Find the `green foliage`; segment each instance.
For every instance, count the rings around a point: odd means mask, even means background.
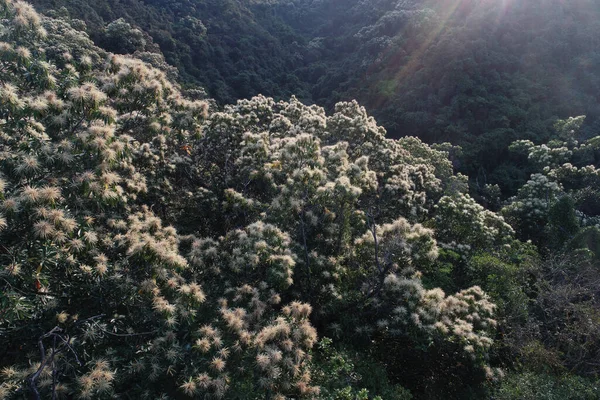
[[[297,94],[306,98],[310,97],[306,87],[295,75],[291,75],[298,64],[302,64],[302,57],[298,52],[298,43],[304,42],[304,38],[294,32],[271,10],[277,2],[225,0],[202,0],[169,2],[129,0],[125,1],[105,0],[91,2],[76,0],[34,0],[33,4],[45,12],[64,7],[66,13],[52,15],[70,21],[85,21],[88,33],[95,43],[112,52],[123,54],[131,54],[138,50],[163,54],[168,63],[178,68],[181,78],[188,84],[201,85],[222,104],[259,94],[274,95],[279,98]]]
[[[143,33],[139,29],[135,29],[122,18],[109,23],[104,30],[100,44],[106,49],[115,53],[122,54],[130,54],[135,52],[144,50],[146,43]]]
[[[597,399],[600,394],[600,387],[598,382],[591,379],[587,379],[572,375],[556,376],[527,372],[523,373],[510,373],[505,380],[494,394],[494,399],[505,400],[557,400],[561,399],[570,400],[588,400]]]
[[[567,244],[580,229],[580,225],[575,210],[575,203],[569,196],[564,196],[551,206],[548,218],[549,240],[548,238],[549,245],[558,250],[562,245]]]
[[[521,260],[516,260],[511,257],[507,257],[507,252],[511,256],[518,254],[518,250],[512,249],[498,256],[487,253],[479,254],[471,258],[467,264],[465,274],[469,282],[480,286],[493,298],[495,303],[500,308],[500,314],[522,322],[527,320],[529,311],[528,306],[529,299],[528,294],[532,290],[528,286],[529,274],[535,261],[526,256]]]
[[[494,50],[470,60],[469,51],[486,49],[463,39],[497,17],[498,7],[487,2],[468,2],[450,13],[438,4],[381,1],[334,4],[327,11],[349,19],[347,26],[323,26],[320,37],[310,37],[315,26],[296,26],[326,3],[206,2],[133,5],[139,13],[107,24],[96,11],[103,7],[109,21],[122,5],[67,2],[73,9],[54,11],[55,18],[40,16],[25,2],[0,0],[0,313],[0,398],[46,397],[107,398],[309,398],[342,399],[483,398],[515,364],[535,373],[531,378],[549,391],[561,382],[585,399],[592,386],[578,377],[555,378],[567,370],[585,377],[598,375],[600,308],[596,294],[600,189],[597,138],[580,141],[584,117],[555,122],[555,138],[536,145],[549,121],[545,110],[525,121],[531,103],[512,90],[508,67]],[[469,129],[478,137],[464,149],[483,206],[469,194],[468,177],[454,171],[462,150],[447,143],[431,146],[412,136],[393,141],[357,101],[331,103],[331,111],[293,98],[283,102],[261,95],[220,107],[200,89],[183,90],[173,81],[174,71],[156,51],[156,46],[143,30],[152,29],[168,59],[207,83],[208,92],[223,91],[221,100],[262,91],[284,93],[280,81],[290,81],[288,88],[303,86],[295,77],[309,73],[316,58],[330,81],[316,80],[314,91],[323,98],[357,90],[353,73],[383,82],[356,94],[381,110],[394,106],[401,110],[402,124],[464,140]],[[511,143],[512,157],[503,170],[517,194],[502,204],[500,186],[489,185],[483,153],[494,163]],[[506,396],[529,395],[523,376],[513,373],[497,392]],[[271,49],[286,56],[273,62],[257,45],[276,42],[273,31],[289,45]],[[137,58],[101,51],[81,29],[88,26],[94,39],[115,52],[134,53]],[[489,66],[488,57],[497,57],[498,65],[481,75],[468,73],[483,64]],[[410,80],[385,78],[397,62]],[[427,63],[442,60],[451,73],[432,80],[440,72]],[[426,44],[414,67],[405,54]],[[456,26],[462,17],[477,21],[466,32]],[[425,35],[442,20],[447,21],[434,39]],[[431,93],[431,82],[440,82],[441,103]],[[86,25],[68,16],[69,12],[87,14]],[[528,5],[513,6],[507,13],[532,11]],[[412,97],[425,94],[431,103],[427,108]],[[508,97],[524,101],[522,109],[506,102]],[[353,53],[346,61],[337,59],[338,51]],[[278,68],[284,75],[260,78]],[[526,128],[533,133],[517,137],[516,130]],[[503,86],[488,94],[486,84]],[[447,49],[435,55],[427,46]],[[327,24],[321,15],[313,24]],[[250,23],[260,18],[265,27]],[[283,19],[298,16],[286,26]]]
[[[324,400],[388,399],[403,400],[409,400],[413,398],[409,391],[398,385],[392,385],[389,381],[384,367],[376,362],[366,359],[365,354],[352,354],[348,351],[335,349],[332,339],[326,337],[321,339],[315,353],[315,380],[321,384],[321,395]]]
[[[527,370],[542,373],[559,374],[567,371],[589,377],[597,376],[598,368],[595,361],[600,344],[600,312],[595,294],[597,285],[594,277],[597,273],[597,267],[587,257],[575,254],[557,255],[544,259],[537,268],[530,270],[529,288],[524,288],[529,298],[527,305],[527,319],[510,323],[505,340],[506,350],[510,352],[516,362]]]
[[[581,230],[573,237],[568,245],[571,250],[577,250],[584,249],[588,252],[591,259],[595,262],[600,261],[600,228],[593,226],[592,227],[588,227]]]

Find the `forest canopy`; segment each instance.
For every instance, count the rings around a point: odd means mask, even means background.
[[[528,135],[515,126],[497,149],[523,177],[494,184],[455,170],[460,148],[450,143],[428,144],[417,136],[388,137],[386,130],[355,100],[308,106],[303,92],[282,99],[258,95],[223,104],[188,81],[181,87],[175,70],[153,46],[165,46],[136,19],[163,9],[163,23],[178,32],[180,43],[206,45],[219,15],[224,32],[239,23],[258,31],[248,10],[268,10],[281,40],[304,36],[309,27],[282,25],[287,16],[309,17],[324,7],[349,23],[330,27],[326,17],[314,21],[325,28],[351,31],[361,24],[357,38],[412,34],[415,41],[439,15],[425,3],[375,1],[359,20],[364,1],[342,11],[339,2],[220,2],[218,13],[210,2],[135,3],[147,11],[105,23],[88,10],[103,7],[110,20],[116,9],[102,2],[40,14],[23,1],[0,0],[0,355],[0,399],[55,398],[400,399],[510,399],[599,399],[600,313],[597,278],[600,259],[600,136],[593,136],[584,116],[555,117],[543,135]],[[482,12],[487,2],[464,2],[458,13]],[[464,152],[475,166],[477,139]],[[310,41],[317,52],[329,48],[325,38]],[[495,143],[493,130],[484,127],[480,136]],[[241,63],[218,66],[247,74]],[[214,20],[198,18],[191,8],[216,16]],[[178,25],[167,18],[177,9]],[[478,100],[470,91],[465,101]]]
[[[223,105],[260,94],[284,100],[294,95],[306,104],[317,103],[332,112],[337,102],[356,100],[367,108],[392,137],[417,136],[429,143],[450,142],[463,148],[454,158],[455,168],[470,177],[478,196],[486,184],[498,184],[505,195],[514,195],[531,173],[518,167],[507,146],[519,138],[545,143],[554,136],[553,126],[556,120],[581,115],[587,116],[577,139],[584,140],[596,135],[600,124],[598,64],[600,51],[600,8],[595,0],[573,0],[568,5],[562,0],[367,0],[272,0],[268,1],[212,0],[175,1],[105,0],[91,2],[76,0],[33,0],[34,4],[56,16],[85,26],[95,43],[116,53],[163,53],[168,63],[178,68],[182,81],[204,87],[211,98]],[[128,29],[112,30],[118,20],[131,25]]]

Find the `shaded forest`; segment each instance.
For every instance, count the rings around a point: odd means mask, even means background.
[[[600,399],[600,142],[597,107],[599,6],[590,1],[533,0],[351,1],[322,0],[252,1],[116,1],[34,0],[39,12],[23,1],[0,0],[0,393],[0,399],[326,399],[330,400],[409,399]]]
[[[65,9],[62,14],[86,21],[88,31],[96,43],[114,52],[161,51],[169,63],[179,69],[183,81],[200,85],[221,104],[260,94],[280,99],[295,95],[304,102],[320,104],[330,111],[336,102],[356,99],[369,110],[387,130],[390,137],[417,136],[429,143],[447,142],[463,147],[455,166],[471,178],[479,192],[486,183],[497,184],[510,196],[525,181],[530,171],[523,171],[507,150],[511,142],[520,138],[543,142],[552,138],[554,120],[585,114],[587,119],[580,133],[582,138],[590,138],[598,129],[599,58],[600,8],[593,0],[577,0],[566,6],[562,0],[504,1],[477,0],[411,1],[384,0],[276,1],[113,1],[87,2],[72,0],[34,0],[44,9]],[[107,32],[108,24],[122,17],[133,27]],[[142,31],[137,42],[131,32],[134,26]]]

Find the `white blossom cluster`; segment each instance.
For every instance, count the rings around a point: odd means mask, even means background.
[[[546,166],[553,167],[561,165],[569,160],[573,154],[573,152],[568,146],[568,142],[551,142],[548,144],[535,145],[531,140],[519,140],[510,145],[510,149],[515,152],[527,154],[529,162],[542,168]]]
[[[503,217],[487,210],[467,195],[460,193],[453,196],[444,196],[436,206],[436,219],[437,235],[442,247],[453,250],[462,255],[468,254],[471,249],[490,248],[509,244],[513,239],[514,231],[510,225],[506,223]]]
[[[575,131],[583,122],[584,117],[578,117],[557,123],[557,128],[562,138],[567,141],[552,140],[547,144],[536,145],[528,140],[520,140],[513,143],[510,147],[512,151],[526,155],[536,170],[531,176],[527,183],[519,189],[517,196],[509,200],[508,204],[503,208],[502,213],[510,220],[513,225],[520,225],[523,230],[538,231],[546,224],[551,207],[562,197],[569,196],[576,200],[584,196],[598,196],[591,193],[600,183],[600,171],[594,163],[594,153],[598,146],[594,137],[580,144],[574,139]],[[593,226],[595,219],[576,209],[579,220],[583,226]]]

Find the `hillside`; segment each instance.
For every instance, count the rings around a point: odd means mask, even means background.
[[[53,11],[52,15],[83,21],[92,39],[107,50],[123,54],[148,51],[162,53],[170,64],[176,66],[183,81],[204,87],[210,95],[222,104],[260,94],[288,97],[292,94],[302,94],[302,85],[293,75],[297,60],[294,41],[299,40],[293,31],[270,11],[267,4],[263,6],[256,2],[252,5],[233,0],[169,1],[147,1],[137,0],[92,2],[73,0],[33,1],[42,10]],[[108,29],[109,24],[122,18],[123,24]]]
[[[64,10],[39,14],[27,2],[0,0],[0,249],[0,399],[184,399],[482,399],[599,399],[600,311],[597,275],[600,261],[600,136],[587,137],[584,116],[554,120],[549,140],[517,135],[507,148],[514,166],[525,176],[510,198],[503,197],[499,187],[481,182],[481,192],[472,195],[468,177],[455,170],[456,148],[449,144],[429,145],[414,135],[393,139],[358,101],[343,101],[326,108],[307,104],[292,96],[283,100],[261,95],[222,105],[188,83],[181,87],[172,68],[158,56],[151,56],[152,40],[121,20],[107,32],[126,32],[117,45],[143,44],[134,55],[116,54],[94,44],[81,22],[64,17]],[[321,6],[333,14],[360,13],[362,3],[342,11],[342,2],[287,2],[272,11],[300,36],[312,28],[301,23]],[[387,2],[367,13],[335,28],[352,31],[352,24],[376,23]],[[271,4],[232,3],[240,10],[256,10]],[[327,30],[327,14],[313,22]]]
[[[163,52],[168,62],[178,68],[184,81],[199,84],[221,104],[261,94],[283,100],[293,94],[305,102],[321,104],[331,111],[336,102],[356,99],[371,111],[392,137],[417,136],[429,143],[448,141],[463,148],[454,166],[472,178],[474,187],[480,191],[486,183],[499,184],[506,195],[513,195],[531,172],[516,168],[507,149],[516,138],[542,142],[552,138],[554,121],[576,115],[586,115],[587,119],[580,133],[583,139],[594,136],[598,130],[599,57],[600,9],[594,0],[577,0],[566,5],[562,0],[506,1],[474,0],[419,1],[375,0],[316,1],[302,0],[272,1],[216,1],[202,0],[182,2],[118,1],[81,2],[74,0],[34,0],[44,10],[65,7],[71,17],[85,20],[94,41],[112,51],[133,52],[137,46],[118,47],[128,40],[107,39],[104,28],[120,16],[147,34],[145,46],[136,48]]]
[[[314,35],[321,37],[320,46],[312,56],[315,61],[299,73],[303,81],[311,81],[313,100],[323,104],[355,98],[368,108],[392,136],[415,135],[430,143],[448,141],[464,148],[459,169],[481,183],[499,183],[507,193],[514,193],[516,180],[520,185],[528,174],[516,168],[507,150],[510,143],[518,138],[544,142],[554,135],[553,122],[575,115],[587,115],[580,139],[597,134],[599,113],[598,102],[598,40],[600,8],[595,1],[564,2],[551,0],[517,1],[462,0],[458,1],[394,1],[356,2],[356,6],[333,9],[329,15],[331,23],[320,28]]]

